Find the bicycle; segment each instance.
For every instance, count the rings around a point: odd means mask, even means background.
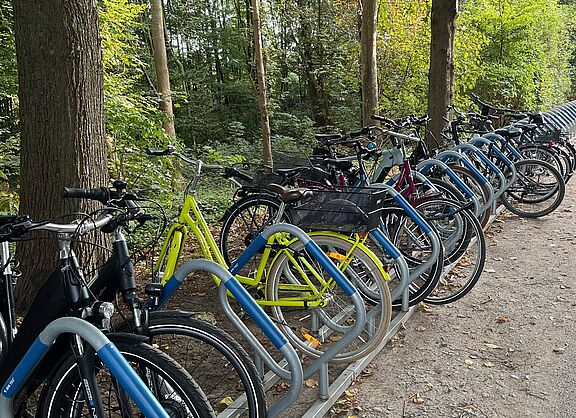
[[[0,367],[0,381],[8,381],[16,372],[16,367],[20,362],[29,360],[28,348],[39,343],[34,342],[41,333],[53,320],[70,315],[73,319],[82,318],[105,329],[113,312],[113,305],[95,300],[89,292],[81,270],[71,247],[71,241],[87,232],[103,227],[114,218],[109,211],[104,211],[98,218],[85,224],[85,218],[76,223],[58,224],[45,221],[35,223],[27,217],[0,217],[0,241],[23,240],[30,231],[43,230],[58,233],[61,251],[58,265],[38,291],[16,334],[16,324],[10,322],[12,315],[6,315],[8,322],[4,319],[5,310],[0,318],[11,336],[6,338],[9,342]],[[40,394],[37,410],[41,417],[74,416],[85,413],[93,417],[101,417],[106,411],[130,411],[139,405],[130,404],[127,395],[116,380],[108,375],[100,362],[106,357],[95,359],[95,349],[88,346],[77,336],[73,335],[69,338],[70,350],[63,339],[59,339],[39,364],[33,376],[21,390],[19,410],[25,411],[25,398],[45,382]],[[214,416],[203,394],[189,374],[165,354],[144,343],[140,338],[128,335],[108,334],[110,339],[126,359],[136,366],[148,389],[153,392],[162,407],[175,411],[179,410],[187,416],[204,417]],[[12,260],[8,245],[2,244],[3,271],[1,288],[7,293],[3,296],[13,302],[12,283],[13,277]],[[100,396],[99,386],[105,384],[106,396]],[[66,382],[56,386],[53,382]],[[39,354],[40,350],[32,352]]]
[[[221,409],[223,398],[232,404],[245,396],[245,405],[228,406],[225,412],[230,413],[234,409],[235,416],[247,416],[251,418],[274,416],[276,409],[268,411],[261,379],[252,360],[238,342],[221,329],[195,318],[190,312],[159,310],[159,299],[162,293],[162,286],[152,283],[146,284],[147,304],[137,296],[133,264],[124,234],[130,221],[137,221],[140,226],[153,218],[144,212],[139,202],[145,200],[132,193],[125,192],[126,182],[117,180],[113,184],[114,190],[105,188],[91,189],[63,189],[63,197],[91,199],[110,205],[130,208],[121,216],[117,216],[105,227],[105,232],[113,235],[112,255],[103,265],[89,285],[90,289],[101,301],[113,302],[119,294],[132,314],[132,318],[116,325],[114,329],[148,337],[150,343],[160,347],[189,371],[201,388],[215,411]],[[298,376],[302,371],[295,352],[281,337],[280,333],[260,309],[257,313],[261,319],[268,336],[272,341],[284,342],[278,346],[288,361],[292,382],[290,394],[299,393]],[[223,282],[232,279],[221,271],[216,273]],[[236,298],[247,304],[250,299],[239,294]],[[198,261],[201,265],[206,266],[206,262]]]
[[[355,290],[344,285],[347,276],[353,284],[359,284],[379,295],[378,303],[365,305],[370,320],[354,343],[334,356],[334,361],[351,361],[363,357],[378,345],[387,331],[391,314],[390,293],[384,277],[384,273],[371,255],[366,250],[362,256],[357,253],[365,249],[359,243],[351,248],[350,243],[337,237],[325,237],[318,235],[299,243],[287,233],[275,233],[266,238],[256,237],[259,247],[251,253],[246,253],[242,263],[230,266],[230,271],[256,296],[257,303],[262,306],[271,307],[273,316],[278,320],[287,338],[301,350],[315,358],[320,357],[348,332],[357,312],[350,302],[350,296]],[[197,241],[204,257],[228,268],[223,256],[197,204],[196,189],[202,169],[217,171],[227,178],[241,178],[250,182],[250,177],[233,168],[205,164],[200,160],[191,160],[170,147],[165,150],[147,150],[148,154],[154,156],[174,156],[195,167],[195,173],[186,190],[185,200],[178,220],[170,227],[153,271],[155,281],[164,284],[164,294],[169,297],[181,282],[170,281],[180,257],[190,229]],[[254,277],[238,274],[246,262],[263,247]],[[328,255],[317,247],[329,248]],[[333,263],[339,264],[337,269]]]

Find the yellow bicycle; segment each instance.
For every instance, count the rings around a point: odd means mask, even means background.
[[[314,357],[320,356],[353,327],[356,315],[354,306],[351,302],[346,288],[338,285],[329,268],[319,263],[315,248],[319,248],[363,295],[369,295],[365,300],[367,320],[362,333],[333,359],[339,361],[352,361],[363,357],[380,344],[388,328],[391,315],[391,299],[382,264],[363,243],[364,237],[352,237],[330,232],[314,233],[309,236],[317,246],[310,246],[289,232],[277,232],[264,239],[265,234],[255,237],[253,244],[232,266],[227,266],[223,256],[198,206],[196,196],[198,183],[203,170],[217,171],[227,178],[247,178],[245,174],[230,167],[204,164],[201,160],[193,160],[179,153],[171,146],[164,150],[146,150],[150,156],[174,156],[193,166],[195,170],[194,175],[186,190],[184,203],[178,218],[170,227],[153,270],[154,280],[165,285],[160,305],[173,294],[184,279],[173,276],[190,232],[195,237],[203,257],[214,261],[230,270],[243,285],[247,287],[260,305],[270,307],[272,315],[291,342],[304,352]],[[237,274],[241,266],[258,252],[259,259],[254,271],[244,275]],[[284,224],[281,229],[290,231],[294,226]]]

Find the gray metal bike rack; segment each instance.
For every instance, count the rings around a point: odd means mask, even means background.
[[[466,184],[461,181],[458,176],[447,164],[442,161],[433,158],[429,158],[420,162],[416,167],[416,170],[421,171],[427,172],[432,166],[437,166],[444,173],[448,176],[458,189],[462,190],[466,195],[466,197],[472,201],[474,206],[474,212],[476,216],[480,215],[482,213],[479,199]],[[455,182],[459,180],[459,182]]]
[[[487,165],[492,172],[496,175],[499,181],[499,187],[495,191],[495,197],[497,198],[501,196],[505,191],[512,183],[508,183],[502,171],[498,167],[493,164],[483,152],[473,145],[468,143],[465,143],[454,146],[453,150],[458,151],[462,151],[465,155],[467,150],[472,154],[470,155],[477,157],[482,163]]]
[[[198,271],[208,272],[220,279],[219,298],[225,314],[260,357],[264,358],[269,367],[282,378],[291,381],[289,389],[277,402],[268,409],[268,416],[275,417],[295,402],[301,392],[304,376],[301,363],[296,352],[277,328],[274,330],[275,326],[263,310],[237,281],[233,275],[217,263],[203,259],[196,259],[183,264],[173,275],[181,284],[189,274]],[[227,293],[229,289],[246,310],[265,332],[285,358],[289,371],[276,362],[233,310],[230,305]]]
[[[364,302],[356,290],[350,295],[352,308],[357,312],[354,325],[349,327],[348,332],[337,342],[303,370],[302,365],[295,350],[268,317],[259,305],[255,303],[251,297],[230,272],[214,262],[206,260],[192,260],[183,265],[174,273],[174,277],[181,282],[191,273],[195,271],[206,271],[218,277],[223,285],[219,286],[219,298],[226,316],[254,349],[259,360],[263,361],[275,375],[291,382],[288,392],[268,409],[268,416],[273,417],[277,416],[296,400],[302,388],[303,380],[309,378],[319,372],[319,399],[328,399],[329,378],[328,363],[356,338],[360,335],[366,322],[366,312]],[[230,291],[254,320],[267,334],[272,332],[276,339],[281,339],[275,332],[280,333],[283,340],[274,343],[284,356],[286,362],[282,364],[276,361],[272,357],[232,309],[229,302],[228,291]],[[276,224],[263,231],[260,239],[253,242],[256,247],[264,245],[271,236],[277,233],[288,233],[297,238],[306,246],[316,246],[309,236],[296,226],[287,224]],[[322,262],[327,262],[336,268],[330,260],[318,249],[325,258]],[[268,325],[262,325],[262,318],[268,318]],[[351,283],[342,275],[346,281],[346,285],[352,287]],[[290,373],[283,367],[288,364]],[[318,254],[312,254],[316,257],[322,257]],[[233,413],[227,416],[234,416]]]
[[[447,150],[440,153],[436,156],[436,159],[445,162],[445,160],[453,160],[460,161],[466,168],[470,169],[475,176],[478,180],[483,182],[487,187],[489,194],[487,201],[482,205],[481,210],[483,212],[492,206],[493,211],[496,206],[496,201],[497,197],[495,195],[494,188],[486,178],[477,170],[466,156],[460,153],[451,150]]]
[[[431,254],[425,262],[410,271],[409,276],[410,280],[402,280],[398,286],[391,290],[392,301],[402,298],[402,301],[408,303],[406,298],[409,297],[407,292],[411,283],[435,263],[440,253],[441,243],[437,235],[433,230],[420,215],[395,189],[388,185],[383,183],[373,183],[368,187],[376,189],[383,189],[406,211],[407,215],[417,223],[422,222],[425,227],[423,230],[430,241],[432,249]]]

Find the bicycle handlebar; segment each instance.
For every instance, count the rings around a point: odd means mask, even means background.
[[[253,177],[239,171],[232,167],[224,167],[224,174],[225,178],[234,177],[247,182],[251,182],[253,181]]]
[[[198,177],[203,167],[210,170],[223,170],[225,178],[235,177],[246,182],[252,182],[253,178],[250,176],[235,169],[236,168],[219,165],[206,164],[201,160],[196,160],[189,158],[178,152],[174,146],[169,145],[165,150],[158,150],[146,148],[146,153],[151,156],[175,156],[185,162],[197,167],[196,172],[196,177]]]
[[[110,201],[111,194],[108,188],[102,187],[92,189],[74,188],[64,187],[61,191],[61,198],[78,198],[98,201],[105,205]]]

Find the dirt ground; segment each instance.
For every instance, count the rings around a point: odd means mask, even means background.
[[[449,306],[433,307],[415,313],[406,326],[377,357],[367,372],[351,387],[346,396],[331,412],[334,417],[576,417],[576,322],[576,275],[574,271],[576,255],[576,183],[568,183],[565,201],[554,213],[541,219],[523,219],[504,213],[487,231],[488,254],[484,273],[478,284],[467,297]]]

